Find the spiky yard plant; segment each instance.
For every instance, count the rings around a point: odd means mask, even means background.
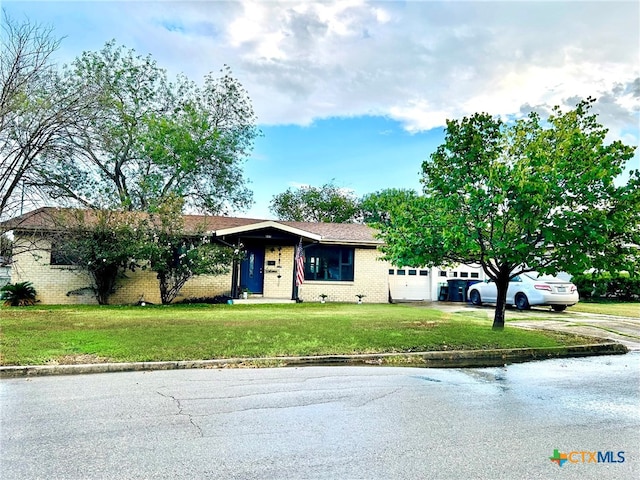
[[[27,282],[18,282],[14,284],[8,284],[0,288],[0,299],[4,301],[4,306],[28,306],[36,304],[36,291],[31,282],[25,281]]]

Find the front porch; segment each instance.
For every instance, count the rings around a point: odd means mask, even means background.
[[[241,298],[237,299],[233,299],[233,303],[238,305],[257,304],[287,304],[296,303],[296,301],[294,300],[282,298],[274,298],[266,297],[258,295],[250,295],[247,299]]]

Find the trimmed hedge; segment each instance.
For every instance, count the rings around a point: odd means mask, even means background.
[[[598,275],[588,274],[577,275],[572,278],[572,282],[576,285],[581,298],[586,299],[608,298],[626,301],[631,301],[640,299],[640,277],[636,276],[631,276],[623,272],[618,274],[602,274]]]
[[[175,303],[184,304],[227,304],[229,300],[232,300],[232,297],[224,295],[219,295],[212,297],[205,297],[187,298],[181,301]]]

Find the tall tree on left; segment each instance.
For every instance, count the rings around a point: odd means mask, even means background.
[[[40,182],[35,173],[40,167],[43,154],[51,155],[63,147],[62,136],[81,114],[84,108],[91,103],[91,94],[84,88],[65,90],[51,58],[59,47],[61,41],[54,36],[51,28],[28,21],[17,22],[3,11],[0,26],[0,219],[20,214],[24,203],[37,193]]]

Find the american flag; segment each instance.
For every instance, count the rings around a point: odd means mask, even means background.
[[[304,265],[305,259],[301,241],[296,249],[295,259],[296,269],[296,286],[300,286],[304,281]]]

